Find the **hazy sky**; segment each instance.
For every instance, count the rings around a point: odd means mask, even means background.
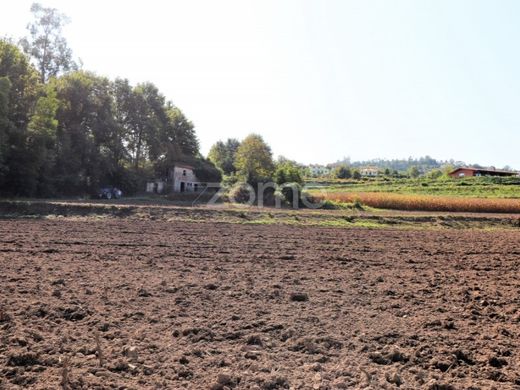
[[[349,155],[352,159],[389,158],[428,155],[441,159],[451,158],[495,166],[511,165],[520,168],[520,52],[517,47],[520,37],[520,1],[510,0],[402,0],[326,0],[275,0],[93,1],[46,0],[42,4],[58,8],[70,17],[71,23],[65,28],[65,35],[76,56],[81,58],[85,68],[110,77],[126,77],[133,83],[150,80],[194,122],[204,155],[215,141],[231,137],[242,138],[250,132],[261,133],[276,153],[306,163],[328,163]],[[18,0],[7,3],[0,15],[0,34],[15,37],[25,35],[31,1]]]

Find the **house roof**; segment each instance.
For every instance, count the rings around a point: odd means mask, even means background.
[[[450,173],[453,174],[461,170],[465,170],[469,171],[486,173],[490,173],[507,174],[514,175],[518,174],[518,172],[512,171],[501,170],[482,168],[461,167],[457,168]]]

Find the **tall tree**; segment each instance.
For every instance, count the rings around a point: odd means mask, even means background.
[[[9,120],[8,117],[9,91],[10,93],[11,83],[7,77],[0,77],[0,185],[2,185],[2,179],[5,175],[6,171],[5,159],[8,145],[7,144],[7,136]]]
[[[167,123],[159,129],[159,136],[160,148],[156,158],[153,162],[156,174],[164,177],[175,162],[183,161],[192,163],[197,159],[199,151],[199,146],[192,122],[187,119],[180,109],[174,106],[171,102],[167,102],[165,108]],[[207,167],[212,164],[202,164]]]
[[[199,152],[199,142],[196,135],[193,124],[178,107],[171,106],[168,111],[169,112],[168,116],[170,125],[173,127],[176,135],[176,141],[178,144],[183,155],[188,156],[196,156]]]
[[[8,40],[0,39],[0,77],[6,77],[9,81],[11,85],[9,92],[8,107],[8,120],[15,128],[21,131],[26,129],[34,105],[39,96],[40,88],[37,71],[33,67],[28,60],[26,56],[17,46]]]
[[[265,182],[270,180],[274,172],[274,166],[271,149],[265,142],[261,136],[256,134],[251,134],[242,141],[236,153],[235,165],[240,175],[249,183],[254,185],[260,182]]]
[[[29,36],[22,39],[20,43],[26,53],[34,59],[40,74],[41,80],[44,84],[50,77],[55,76],[64,71],[68,71],[72,69],[76,66],[72,58],[72,52],[68,45],[66,40],[62,35],[62,28],[68,21],[67,17],[56,9],[45,7],[38,3],[33,3],[31,7],[31,11],[34,17],[34,21],[28,24],[27,28],[29,32]]]
[[[51,86],[47,86],[45,94],[38,99],[34,112],[28,125],[27,144],[27,148],[31,158],[30,169],[30,180],[31,186],[27,192],[32,195],[50,195],[53,193],[52,172],[55,162],[55,151],[56,133],[58,122],[56,118],[56,114],[59,104],[55,91]]]
[[[208,159],[215,164],[215,166],[221,170],[224,174],[228,175],[236,171],[234,163],[237,150],[240,145],[239,141],[233,138],[229,138],[225,143],[223,141],[219,141],[212,146],[210,150],[208,155]]]
[[[79,71],[70,73],[54,81],[60,105],[56,115],[58,120],[57,139],[58,157],[55,174],[60,190],[65,193],[83,193],[93,190],[104,180],[107,173],[107,165],[104,157],[108,154],[106,151],[110,142],[110,135],[115,127],[110,82],[105,78],[97,76],[90,72]]]
[[[2,124],[2,151],[3,167],[0,172],[1,193],[16,194],[30,195],[29,190],[32,186],[31,177],[32,157],[27,149],[27,127],[41,88],[38,81],[38,75],[25,56],[16,45],[7,40],[0,40],[0,76],[3,80],[2,84],[3,106],[8,111],[3,115]]]
[[[295,183],[303,186],[303,179],[301,174],[300,167],[293,161],[281,158],[276,165],[276,169],[274,175],[274,181],[279,185],[290,183]]]

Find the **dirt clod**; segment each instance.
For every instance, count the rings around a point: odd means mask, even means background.
[[[293,292],[295,293],[291,293],[290,298],[291,301],[298,302],[305,302],[309,300],[309,298],[308,294],[299,292]]]

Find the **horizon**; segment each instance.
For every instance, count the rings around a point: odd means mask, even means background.
[[[82,58],[84,69],[112,78],[127,78],[133,83],[151,81],[193,121],[203,154],[207,155],[211,145],[220,139],[241,138],[252,132],[261,134],[275,154],[306,164],[315,163],[325,165],[349,156],[356,161],[431,156],[439,160],[454,160],[486,166],[520,166],[520,159],[515,147],[520,138],[517,129],[520,119],[516,104],[520,97],[520,81],[516,70],[520,68],[520,55],[508,44],[520,36],[520,29],[514,19],[520,5],[510,0],[497,4],[489,1],[423,2],[404,1],[330,2],[324,5],[315,1],[261,2],[224,1],[217,4],[207,1],[161,3],[157,1],[123,5],[98,1],[72,3],[61,0],[41,1],[41,4],[59,9],[71,19],[63,32],[76,57]],[[29,9],[33,1],[23,0],[9,6],[9,12],[1,15],[2,35],[17,39],[27,34],[25,27],[32,20]]]

